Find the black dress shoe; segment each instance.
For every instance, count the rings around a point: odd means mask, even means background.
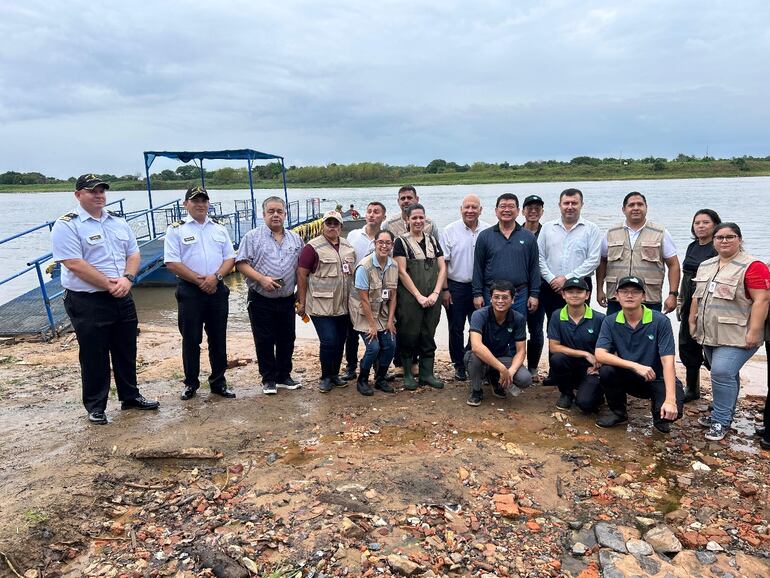
[[[467,373],[466,368],[462,367],[460,368],[456,368],[455,371],[454,375],[454,379],[458,381],[466,381],[467,379]]]
[[[339,376],[339,378],[345,381],[351,381],[355,379],[356,379],[357,375],[355,368],[347,368],[345,372]]]
[[[765,450],[770,450],[770,440],[766,440],[765,438],[760,438],[759,443],[761,448]]]
[[[653,420],[653,425],[656,430],[662,433],[666,434],[670,433],[671,429],[671,422],[667,421],[659,420]]]
[[[226,387],[223,388],[212,388],[211,393],[222,397],[229,398],[236,398],[236,393]]]
[[[330,380],[333,386],[338,387],[346,387],[348,384],[347,380],[342,379],[342,377],[338,375],[330,376]]]
[[[185,401],[191,399],[195,396],[197,392],[197,388],[195,387],[190,386],[186,386],[183,392],[180,396],[180,399]]]
[[[755,426],[755,435],[760,437],[764,436],[766,430],[764,426]]]
[[[105,425],[109,423],[104,412],[100,411],[95,411],[88,414],[88,418],[91,423],[101,425]]]
[[[138,396],[140,397],[134,399],[128,400],[124,400],[121,405],[121,409],[125,410],[128,409],[154,410],[159,408],[159,401],[151,401],[146,399],[142,396]]]

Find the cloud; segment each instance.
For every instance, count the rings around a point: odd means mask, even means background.
[[[21,5],[0,7],[0,144],[1,170],[36,170],[65,177],[88,169],[122,174],[140,170],[142,149],[251,147],[285,155],[290,164],[377,160],[392,163],[423,163],[438,157],[459,161],[564,158],[586,154],[615,157],[622,146],[625,156],[666,156],[703,150],[705,140],[725,155],[768,154],[762,134],[768,134],[767,93],[770,6],[758,1],[741,4],[644,1],[619,6],[616,2],[551,0],[546,2],[383,1],[378,3],[287,1],[281,3],[178,1],[149,4],[134,2],[98,4],[82,1],[32,0]]]

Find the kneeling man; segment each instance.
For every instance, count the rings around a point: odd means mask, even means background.
[[[586,303],[589,293],[589,288],[584,278],[574,277],[566,280],[562,292],[566,304],[557,314],[552,315],[548,325],[550,375],[558,385],[561,395],[556,404],[557,408],[567,410],[571,408],[574,402],[585,414],[596,411],[603,401],[603,395],[599,383],[599,365],[595,357],[596,344],[605,315],[592,310]]]
[[[471,384],[471,392],[466,404],[478,407],[483,399],[482,382],[486,376],[492,385],[493,393],[496,397],[505,398],[507,389],[513,397],[521,394],[521,388],[528,388],[532,383],[532,376],[524,364],[526,352],[526,317],[512,308],[515,290],[513,285],[508,281],[495,281],[490,285],[491,305],[480,308],[472,314],[470,324],[470,338],[471,350],[465,353],[464,360]]]
[[[619,279],[617,287],[617,297],[622,310],[613,315],[608,315],[603,322],[597,343],[595,356],[600,365],[600,381],[610,411],[595,422],[598,427],[610,427],[627,421],[626,395],[630,394],[637,398],[650,399],[654,428],[663,433],[669,433],[671,422],[682,417],[684,394],[682,384],[675,375],[674,357],[675,353],[674,338],[670,322],[665,315],[642,304],[645,293],[644,285],[639,277],[630,276]]]

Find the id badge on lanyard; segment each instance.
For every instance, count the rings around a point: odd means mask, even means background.
[[[348,263],[346,262],[345,261],[342,265],[342,272],[345,274],[350,274],[350,268]]]
[[[389,299],[389,289],[385,288],[383,288],[381,293],[381,297],[383,301],[385,301]]]
[[[716,288],[716,283],[715,281],[711,281],[708,287],[708,292],[713,294]]]

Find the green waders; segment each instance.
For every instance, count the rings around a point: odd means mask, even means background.
[[[437,299],[436,303],[430,308],[423,308],[414,297],[403,285],[398,285],[398,299],[396,315],[398,323],[398,332],[397,337],[404,369],[404,384],[406,389],[415,389],[417,385],[411,372],[412,359],[419,356],[421,363],[421,369],[430,367],[431,376],[420,374],[420,381],[436,387],[444,386],[431,375],[436,347],[434,336],[440,319],[441,307],[441,298]],[[438,275],[438,259],[420,259],[406,258],[406,270],[419,292],[427,297],[434,291]]]

